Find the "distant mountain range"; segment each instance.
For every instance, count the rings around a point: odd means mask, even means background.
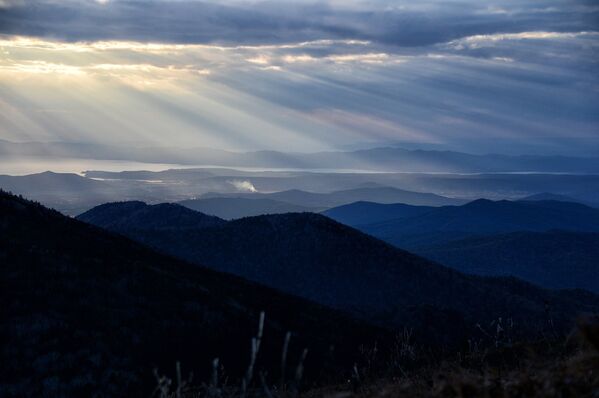
[[[524,193],[555,189],[559,194],[534,195],[525,199],[537,201],[540,197],[574,201],[595,206],[599,201],[599,176],[527,174],[501,175],[436,175],[400,173],[361,173],[254,172],[212,168],[208,169],[175,169],[158,172],[142,171],[108,172],[95,171],[78,174],[49,172],[20,176],[0,175],[0,188],[29,197],[69,215],[76,215],[97,205],[116,200],[139,200],[149,203],[178,202],[194,198],[196,209],[228,219],[265,214],[275,214],[289,212],[320,211],[358,201],[366,201],[389,204],[399,203],[421,206],[461,205],[468,202],[471,197],[506,197],[520,199]],[[231,198],[252,199],[257,201],[237,200],[232,202]],[[185,202],[193,208],[192,202]],[[225,197],[229,200],[214,199]]]
[[[318,212],[323,208],[302,206],[266,198],[255,198],[221,197],[195,199],[182,201],[178,203],[186,207],[209,215],[213,215],[228,220],[267,214],[278,214],[296,212]]]
[[[42,173],[20,176],[0,175],[0,185],[15,191],[21,192],[24,194],[34,191],[41,195],[49,193],[60,192],[67,194],[90,195],[96,195],[102,192],[110,189],[110,185],[103,182],[83,177],[76,174],[68,173],[56,173],[48,171]]]
[[[231,181],[235,182],[236,175],[245,173],[232,170],[194,170],[170,170],[158,173],[141,171],[137,172],[106,173],[100,172],[89,173],[93,178],[71,173],[60,173],[46,172],[22,176],[0,175],[0,188],[18,194],[37,200],[48,206],[70,215],[75,215],[103,203],[116,200],[141,200],[152,203],[169,201],[176,202],[183,200],[182,204],[190,208],[227,219],[238,218],[263,214],[274,214],[292,212],[318,212],[334,206],[350,203],[359,200],[369,200],[384,203],[402,202],[411,204],[435,206],[464,203],[464,201],[432,194],[415,192],[372,184],[367,187],[323,193],[310,192],[297,189],[266,193],[229,192],[235,189]],[[224,193],[201,193],[208,188],[230,190]],[[280,180],[279,174],[271,177],[257,177],[262,181],[267,179]],[[251,184],[249,179],[239,181]]]
[[[418,330],[418,334],[432,341],[448,343],[465,334],[478,322],[488,322],[499,317],[512,317],[523,333],[538,329],[546,315],[546,303],[551,303],[557,323],[565,326],[573,314],[599,304],[599,298],[582,292],[551,292],[514,279],[495,279],[467,276],[394,247],[321,215],[308,213],[250,217],[228,222],[216,227],[158,230],[150,226],[146,229],[138,223],[128,226],[114,218],[129,218],[121,209],[129,207],[126,203],[112,203],[91,210],[77,217],[83,221],[93,221],[97,226],[109,228],[165,253],[200,264],[206,264],[216,270],[227,272],[351,313],[360,318],[381,325],[400,327],[411,326]],[[148,206],[148,211],[154,212],[154,219],[163,219],[163,207]]]
[[[548,172],[599,173],[599,157],[585,158],[558,156],[512,156],[492,154],[482,155],[475,155],[449,151],[413,150],[391,147],[342,152],[288,153],[274,151],[234,152],[204,148],[163,148],[127,146],[120,147],[95,144],[75,143],[42,143],[38,142],[18,143],[0,141],[0,154],[7,156],[52,156],[97,159],[127,160],[144,162],[213,165],[227,167],[256,167],[312,169],[346,169],[380,171],[421,172],[472,172],[476,173],[489,172]]]
[[[597,207],[595,203],[591,203],[581,200],[565,195],[550,193],[545,192],[524,197],[518,200],[525,201],[555,201],[564,202],[577,203],[584,204],[591,207]]]
[[[468,201],[480,198],[516,200],[543,192],[552,192],[561,196],[560,201],[565,196],[575,200],[568,200],[599,207],[599,174],[530,173],[420,173],[390,172],[374,173],[345,172],[341,173],[313,171],[247,171],[217,168],[196,168],[194,169],[175,169],[156,172],[143,171],[123,172],[89,171],[84,173],[87,177],[131,182],[148,181],[157,181],[168,185],[171,191],[178,191],[181,187],[196,186],[202,194],[213,191],[218,192],[239,193],[232,183],[236,180],[250,182],[258,192],[277,192],[297,189],[312,192],[329,192],[360,188],[391,187],[417,192],[427,192],[446,197],[468,199]]]
[[[551,232],[518,232],[450,241],[446,243],[418,249],[417,253],[423,256],[469,274],[514,276],[550,288],[582,288],[599,293],[599,233],[553,231]]]
[[[102,180],[85,177],[74,173],[58,173],[47,171],[41,173],[19,176],[0,175],[0,189],[33,199],[47,206],[73,216],[105,202],[116,200],[142,200],[150,202],[156,202],[174,199],[181,199],[188,196],[184,193],[171,192],[170,188],[162,185],[134,181]]]
[[[576,203],[544,200],[548,198],[568,200],[560,195],[541,194],[515,202],[478,200],[462,206],[433,207],[359,202],[330,209],[322,213],[338,221],[355,227],[408,250],[463,272],[471,274],[497,276],[515,276],[548,288],[582,288],[599,291],[599,278],[594,276],[599,270],[599,210]]]
[[[349,368],[355,359],[360,345],[388,339],[389,332],[351,319],[346,315],[298,298],[224,274],[165,256],[127,239],[65,216],[34,203],[0,191],[0,295],[2,303],[0,326],[2,345],[0,352],[0,396],[151,396],[156,381],[152,373],[154,367],[162,374],[174,374],[175,361],[180,361],[184,378],[192,371],[200,381],[209,379],[213,359],[218,358],[231,382],[236,382],[249,364],[251,338],[256,335],[261,310],[266,313],[264,334],[256,370],[267,370],[277,379],[284,337],[287,331],[293,332],[289,349],[289,360],[296,364],[303,348],[309,348],[305,377],[314,380],[325,371],[341,372]],[[176,205],[150,206],[144,209],[139,203],[119,204],[123,211],[113,212],[105,206],[101,208],[104,213],[123,220],[110,225],[120,228],[127,224],[148,225],[153,230],[163,232],[178,224],[184,231],[193,225],[206,226],[206,220],[215,220]],[[152,220],[150,212],[164,216]]]
[[[426,213],[436,208],[431,206],[416,206],[400,203],[385,204],[365,201],[360,201],[349,204],[338,206],[327,210],[321,213],[341,223],[356,227],[363,225],[386,222],[387,221],[418,216]]]
[[[440,206],[444,205],[465,203],[464,200],[449,198],[433,194],[408,191],[396,188],[375,186],[375,187],[358,188],[327,193],[322,193],[308,192],[300,190],[292,190],[270,193],[234,193],[228,194],[210,193],[203,195],[204,198],[225,197],[258,198],[264,198],[296,205],[323,209],[359,201],[369,201],[381,203],[395,203],[399,202],[416,205]]]
[[[41,173],[22,176],[16,176],[0,175],[0,188],[18,194],[35,199],[49,206],[71,214],[76,214],[89,208],[102,203],[112,198],[119,198],[123,196],[123,192],[112,184],[87,178],[71,173],[55,173],[50,171]]]
[[[493,201],[480,199],[461,206],[445,206],[431,209],[415,216],[379,221],[358,226],[361,230],[403,248],[414,249],[420,246],[426,246],[472,236],[524,231],[547,231],[557,229],[588,232],[599,232],[599,210],[581,204],[555,201]]]

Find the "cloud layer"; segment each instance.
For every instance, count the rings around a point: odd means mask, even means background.
[[[380,1],[280,2],[118,1],[22,1],[0,0],[0,117],[0,138],[16,140],[58,140],[116,142],[132,141],[165,145],[193,145],[237,149],[318,150],[362,143],[400,143],[481,152],[593,154],[599,152],[598,6],[586,1],[504,1],[495,3],[474,1],[412,2]]]
[[[432,45],[474,35],[532,31],[573,32],[596,29],[599,7],[595,2],[562,0],[481,2],[469,0],[427,1],[354,0],[336,1],[257,1],[137,0],[39,0],[35,1],[3,0],[3,9],[0,18],[3,33],[52,37],[70,41],[91,40],[127,40],[184,43],[270,44],[309,41],[327,38],[366,40],[407,47]]]

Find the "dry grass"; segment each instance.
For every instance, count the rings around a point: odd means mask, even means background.
[[[184,388],[177,388],[174,382],[158,394],[161,398],[180,397],[236,398],[241,396],[275,398],[378,398],[382,397],[405,398],[435,397],[442,398],[539,398],[543,397],[568,398],[599,398],[599,316],[594,316],[580,321],[577,331],[565,339],[479,349],[478,345],[454,357],[432,362],[428,359],[420,362],[418,357],[424,353],[411,344],[411,334],[407,331],[400,333],[395,347],[390,348],[394,353],[385,375],[378,373],[382,367],[373,365],[380,347],[363,348],[364,362],[349,367],[347,383],[331,385],[300,392],[293,384],[269,385],[262,372],[251,388],[246,390],[247,382],[238,387],[216,386],[214,379],[209,385],[193,388],[183,382]]]
[[[358,386],[342,385],[328,387],[303,393],[303,397],[343,398],[348,397],[367,398],[384,397],[411,398],[428,397],[451,398],[491,398],[526,397],[595,398],[599,397],[599,318],[595,316],[581,321],[577,332],[564,341],[559,342],[518,345],[508,348],[480,352],[468,360],[443,361],[437,366],[428,367],[408,372],[399,377],[378,379]]]
[[[599,393],[599,355],[578,354],[565,360],[556,361],[549,359],[536,363],[531,363],[525,369],[503,370],[492,368],[478,370],[446,365],[437,370],[414,373],[396,380],[380,380],[353,391],[346,386],[337,386],[306,392],[304,397],[328,397],[332,398],[355,397],[482,397],[494,398],[515,397],[597,397]]]

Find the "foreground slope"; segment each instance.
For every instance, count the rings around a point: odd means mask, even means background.
[[[302,213],[253,217],[232,221],[218,227],[191,230],[187,229],[165,231],[134,229],[119,229],[118,231],[164,252],[223,271],[241,276],[354,314],[364,319],[384,325],[397,327],[412,326],[433,339],[448,340],[467,333],[475,324],[499,318],[513,318],[522,331],[530,332],[546,325],[548,304],[555,324],[565,328],[578,312],[595,309],[599,303],[598,297],[580,292],[561,293],[544,290],[514,279],[488,279],[465,275],[394,247],[318,214]],[[80,217],[88,220],[95,213],[93,209]]]
[[[482,275],[511,275],[550,288],[582,288],[599,293],[599,234],[558,231],[550,232],[521,232],[469,238],[421,248],[417,250],[418,254],[466,273]]]
[[[0,294],[2,305],[0,312],[0,396],[41,396],[43,392],[47,396],[148,396],[154,383],[152,368],[168,371],[179,359],[186,371],[193,370],[200,378],[207,374],[212,359],[219,357],[228,375],[233,378],[248,366],[250,336],[255,335],[260,311],[266,311],[266,325],[257,368],[278,369],[283,338],[288,329],[295,332],[290,349],[290,358],[297,358],[298,350],[310,347],[306,371],[315,375],[327,364],[352,363],[351,355],[363,341],[381,338],[378,330],[350,320],[345,316],[322,307],[237,278],[185,263],[154,252],[130,240],[67,217],[36,204],[0,191]],[[324,360],[332,343],[336,348],[334,357]]]

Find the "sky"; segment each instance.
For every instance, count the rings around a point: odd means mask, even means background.
[[[553,0],[486,1],[482,0],[405,1],[368,0],[294,1],[96,0],[0,0],[0,139],[15,141],[57,141],[173,147],[207,147],[234,150],[314,151],[391,145],[454,150],[473,153],[599,155],[599,1]]]

